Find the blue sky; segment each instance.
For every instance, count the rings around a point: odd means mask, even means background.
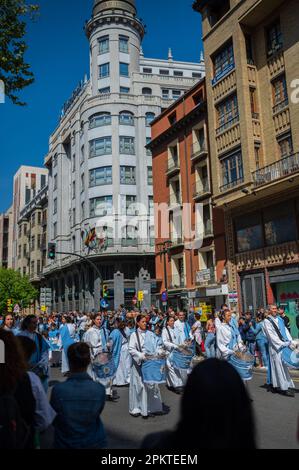
[[[56,128],[63,103],[67,100],[85,73],[89,74],[89,57],[88,42],[83,29],[85,21],[90,18],[93,0],[32,0],[31,2],[40,4],[40,17],[33,23],[28,23],[27,36],[28,50],[25,58],[30,64],[35,76],[35,82],[22,93],[21,98],[29,104],[23,108],[12,105],[8,100],[0,106],[0,153],[1,159],[0,182],[0,213],[8,208],[12,199],[12,187],[13,175],[21,165],[43,166],[43,159],[47,152],[50,133]],[[147,33],[143,43],[145,57],[167,58],[168,48],[172,47],[174,58],[178,60],[199,61],[202,46],[200,16],[192,10],[192,0],[137,0],[138,13],[147,26]]]

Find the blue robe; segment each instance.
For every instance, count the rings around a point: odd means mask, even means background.
[[[115,371],[118,369],[120,361],[122,344],[123,336],[119,330],[117,329],[116,329],[110,334],[109,339],[113,341],[112,355],[115,365]]]

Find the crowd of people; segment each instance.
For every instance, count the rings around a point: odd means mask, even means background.
[[[236,447],[255,447],[253,419],[249,395],[245,385],[250,376],[243,375],[236,367],[234,360],[249,361],[254,365],[267,370],[267,387],[269,391],[293,397],[295,387],[281,353],[283,347],[293,351],[299,351],[299,341],[292,339],[289,330],[289,323],[284,311],[271,304],[268,310],[261,310],[253,317],[250,312],[238,317],[224,304],[219,312],[209,315],[206,322],[202,322],[200,313],[175,311],[171,307],[164,313],[155,308],[142,312],[137,310],[129,311],[122,306],[115,312],[103,312],[85,313],[71,312],[64,314],[54,312],[50,315],[31,315],[24,317],[7,314],[0,318],[0,339],[5,343],[6,363],[0,366],[0,423],[13,418],[22,432],[16,434],[0,432],[0,443],[5,442],[5,447],[38,447],[38,435],[53,423],[55,431],[55,448],[90,449],[107,447],[107,440],[101,416],[106,401],[119,402],[117,387],[129,387],[129,414],[133,417],[146,419],[166,413],[159,384],[166,382],[168,389],[177,394],[182,394],[182,416],[176,432],[149,436],[143,443],[144,448],[160,448],[175,443],[179,433],[184,436],[186,446],[192,444],[192,435],[188,430],[188,421],[193,412],[190,404],[195,396],[197,400],[202,394],[212,402],[206,411],[223,416],[224,435],[220,427],[211,426],[209,416],[201,417],[202,435],[200,440],[209,448]],[[59,366],[66,380],[53,386],[49,403],[47,396],[51,366]],[[248,438],[245,444],[238,440],[238,419],[247,421]],[[222,391],[222,400],[212,400],[218,389]],[[144,369],[144,363],[154,368],[149,370],[149,380]],[[190,358],[187,368],[180,364]],[[228,409],[227,402],[234,404]]]

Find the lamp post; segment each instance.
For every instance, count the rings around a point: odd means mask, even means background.
[[[163,254],[164,272],[164,282],[165,292],[168,294],[168,288],[167,271],[166,254],[168,254],[169,250],[169,249],[172,245],[172,241],[170,240],[166,240],[166,241],[159,243],[156,245],[158,249],[160,256],[160,258]],[[168,295],[167,294],[167,299],[165,308],[165,312],[167,309],[168,299]]]

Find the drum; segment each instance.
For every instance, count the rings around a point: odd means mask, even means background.
[[[161,384],[166,383],[166,359],[153,358],[147,360],[143,362],[141,369],[142,373],[143,381],[146,384]]]
[[[281,354],[282,360],[285,364],[286,364],[288,368],[292,369],[299,370],[299,349],[297,349],[293,351],[288,347],[287,347],[282,350],[282,356]]]
[[[171,364],[174,368],[182,370],[186,370],[190,369],[192,360],[193,358],[193,351],[190,349],[186,349],[182,350],[174,350],[171,354],[169,358],[169,360]]]
[[[237,371],[241,377],[243,381],[251,380],[252,378],[253,372],[253,368],[255,360],[254,356],[248,353],[236,352],[230,356],[228,360],[228,361]]]
[[[115,375],[116,373],[115,367],[115,363],[114,361],[111,353],[100,353],[92,362],[92,369],[96,378],[102,381],[108,381],[112,379]]]

